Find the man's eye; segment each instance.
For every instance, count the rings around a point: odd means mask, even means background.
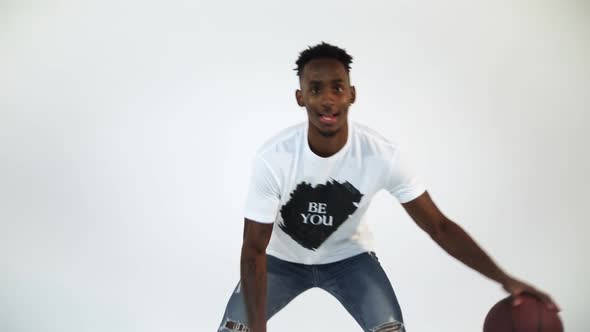
[[[339,86],[338,86],[334,88],[336,92],[340,93],[344,91],[343,87]]]
[[[319,93],[319,89],[317,88],[313,88],[310,90],[312,94],[316,94]]]

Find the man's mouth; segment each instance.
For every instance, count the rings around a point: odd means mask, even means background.
[[[340,113],[330,113],[328,114],[319,114],[319,118],[321,123],[328,124],[334,124],[336,121],[339,114]]]

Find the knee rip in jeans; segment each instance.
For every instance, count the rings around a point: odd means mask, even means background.
[[[371,329],[372,332],[401,332],[403,327],[403,323],[399,322],[388,322]]]
[[[245,324],[227,319],[223,325],[222,327],[224,327],[219,331],[230,331],[249,332],[250,330]]]

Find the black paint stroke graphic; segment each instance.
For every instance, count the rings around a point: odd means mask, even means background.
[[[363,195],[349,182],[340,183],[332,179],[324,185],[320,184],[315,187],[308,183],[304,182],[300,183],[291,194],[290,200],[282,207],[280,211],[283,220],[283,224],[279,223],[279,227],[294,240],[303,247],[314,251],[319,248],[324,241],[341,226],[356,209]],[[325,216],[333,216],[333,226],[328,226],[323,224],[315,225],[310,223],[304,224],[302,214],[309,214],[308,208],[310,202],[320,202],[326,204],[326,211]]]

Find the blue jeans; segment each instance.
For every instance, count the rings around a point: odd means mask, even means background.
[[[267,254],[267,295],[266,316],[268,320],[283,308],[298,295],[311,288],[318,287],[333,295],[353,317],[365,332],[405,331],[403,324],[402,313],[395,294],[389,280],[381,266],[374,252],[367,252],[333,263],[314,265],[307,265],[288,262]],[[249,331],[242,291],[239,282],[228,303],[218,332],[241,331],[245,332]]]

